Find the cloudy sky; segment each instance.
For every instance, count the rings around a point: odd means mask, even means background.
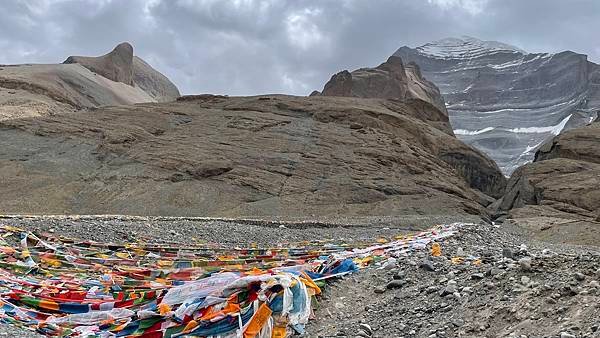
[[[415,46],[444,37],[465,35],[509,43],[531,52],[550,52],[571,50],[589,55],[592,61],[600,62],[600,1],[594,0],[237,0],[1,0],[0,5],[0,63],[60,63],[69,55],[99,55],[111,50],[118,42],[127,41],[133,43],[136,53],[173,80],[183,93],[218,93],[234,95],[273,93],[308,94],[314,89],[320,89],[332,74],[339,70],[378,65],[402,45]]]

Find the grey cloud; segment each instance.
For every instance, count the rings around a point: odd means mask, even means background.
[[[600,2],[593,0],[402,0],[338,0],[231,0],[126,0],[47,0],[13,1],[0,1],[0,63],[59,62],[70,54],[93,55],[104,53],[121,41],[131,41],[138,54],[172,79],[184,93],[221,93],[235,95],[270,93],[286,93],[304,95],[315,89],[320,89],[332,74],[340,70],[377,65],[402,45],[414,46],[443,37],[467,35],[514,44],[526,50],[554,52],[568,49],[587,54],[595,61],[600,61],[600,47],[596,36],[600,26]]]

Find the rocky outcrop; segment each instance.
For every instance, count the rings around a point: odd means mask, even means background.
[[[528,53],[513,46],[493,41],[483,41],[469,37],[445,39],[414,48],[402,47],[394,53],[405,61],[418,64],[425,77],[439,87],[445,101],[454,131],[458,138],[484,152],[497,162],[504,173],[508,175],[520,166],[533,160],[537,148],[547,140],[563,131],[590,123],[600,106],[600,66],[589,61],[585,55],[568,51],[555,54],[541,53]]]
[[[392,56],[387,61],[375,68],[363,68],[350,72],[345,70],[334,75],[325,85],[321,93],[315,91],[309,96],[332,96],[370,98],[380,98],[410,102],[411,105],[420,110],[421,117],[427,119],[430,124],[450,135],[454,136],[443,100],[437,87],[423,77],[417,65],[413,63],[405,65],[400,57]],[[444,144],[438,144],[433,147],[436,151],[436,155],[457,170],[470,186],[490,196],[497,198],[501,196],[504,190],[506,180],[495,163],[479,151],[465,145],[458,146],[454,144],[449,148]],[[431,114],[436,109],[439,113]]]
[[[112,51],[105,55],[97,57],[71,56],[63,63],[67,64],[76,63],[81,65],[95,73],[101,75],[110,80],[127,84],[131,86],[136,86],[140,88],[158,102],[166,102],[175,100],[180,94],[177,88],[169,79],[159,72],[154,69],[142,59],[134,55],[132,44],[125,42],[116,46]]]
[[[439,122],[448,119],[440,110],[421,100],[396,100],[317,96],[308,98],[276,95],[252,97],[231,97],[200,95],[169,103],[106,107],[95,110],[33,119],[17,119],[0,122],[0,142],[4,145],[0,157],[0,192],[11,199],[0,199],[0,210],[6,213],[46,213],[229,216],[269,216],[296,217],[338,215],[352,216],[464,214],[486,215],[485,207],[491,200],[468,184],[463,174],[447,162],[471,162],[483,167],[494,167],[475,151],[441,129]],[[473,186],[480,184],[485,192],[493,195],[497,192],[484,186],[502,176],[496,168],[497,176],[467,175]]]
[[[66,64],[71,64],[75,63],[80,64],[93,72],[113,81],[124,83],[128,85],[133,85],[133,46],[130,44],[125,42],[118,45],[110,52],[105,55],[97,57],[75,56],[68,57],[63,63]]]
[[[100,57],[89,57],[71,56],[62,64],[43,64],[5,65],[0,68],[0,120],[26,117],[51,115],[86,108],[92,108],[109,105],[131,104],[145,102],[164,102],[173,101],[179,97],[179,92],[173,83],[141,59],[133,55],[133,47],[127,43],[121,43],[112,52]]]
[[[401,100],[415,98],[431,103],[441,111],[446,112],[444,102],[436,86],[422,77],[419,68],[416,64],[412,63],[405,66],[401,58],[396,56],[392,56],[385,62],[374,68],[364,68],[358,69],[352,72],[345,70],[333,75],[331,79],[325,85],[323,90],[319,95],[328,96],[341,96],[352,97],[398,99]],[[311,96],[318,95],[318,92],[312,92]]]
[[[588,126],[567,131],[544,144],[537,152],[534,162],[526,165],[514,172],[507,185],[506,193],[499,206],[501,211],[519,212],[518,209],[533,206],[544,207],[543,214],[560,212],[563,218],[569,217],[580,219],[595,220],[600,214],[600,123],[593,123]],[[539,212],[540,208],[529,208],[527,213],[520,212],[521,216],[526,215],[533,210]]]
[[[567,131],[553,138],[541,146],[535,154],[535,162],[558,158],[564,158],[595,163],[600,164],[600,120],[587,126]]]

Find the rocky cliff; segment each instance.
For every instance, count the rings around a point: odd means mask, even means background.
[[[374,68],[363,68],[350,72],[346,70],[336,74],[326,83],[322,92],[314,92],[310,95],[370,98],[381,98],[409,102],[413,105],[433,105],[439,112],[435,121],[430,121],[439,129],[450,135],[454,136],[443,99],[437,87],[423,77],[418,66],[412,62],[406,65],[399,56],[392,56],[385,62]],[[465,145],[459,151],[454,144],[450,149],[443,144],[439,144],[435,146],[437,155],[461,174],[472,187],[496,198],[501,196],[505,182],[497,165],[489,158],[477,150]],[[428,109],[422,109],[423,117],[431,115]]]
[[[596,122],[586,126],[566,131],[550,140],[540,147],[535,156],[535,161],[516,170],[512,175],[508,183],[505,196],[491,207],[499,215],[506,214],[524,224],[530,224],[532,230],[545,239],[563,242],[589,242],[593,239],[597,239],[597,230],[600,223],[600,123]]]
[[[66,64],[79,64],[95,73],[101,75],[110,80],[127,84],[132,86],[134,85],[133,78],[133,46],[128,43],[122,43],[118,45],[110,52],[105,55],[97,57],[73,56],[68,57],[63,63]]]
[[[420,99],[429,103],[435,106],[441,111],[445,113],[446,109],[443,100],[437,87],[422,76],[418,66],[413,63],[405,65],[400,57],[392,56],[385,62],[374,68],[362,68],[350,72],[346,70],[340,72],[332,76],[329,82],[326,83],[322,92],[314,92],[310,95],[357,97],[368,98],[407,99],[413,98]]]
[[[600,106],[600,66],[587,60],[587,56],[569,51],[555,54],[541,53],[528,53],[513,46],[493,41],[483,41],[468,37],[451,38],[429,43],[416,48],[402,47],[394,54],[406,61],[418,64],[425,77],[438,86],[445,100],[454,132],[460,139],[484,152],[494,159],[507,175],[523,164],[533,160],[536,149],[546,140],[565,130],[590,123]]]
[[[500,206],[503,211],[530,205],[544,205],[561,211],[592,218],[600,216],[600,123],[593,123],[588,126],[567,131],[544,144],[536,154],[534,162],[518,169],[512,176],[509,182],[506,193]]]

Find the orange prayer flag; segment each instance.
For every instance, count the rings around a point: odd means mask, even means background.
[[[58,311],[59,309],[59,305],[55,302],[43,299],[39,301],[39,307],[45,309],[49,310],[53,310]]]
[[[165,303],[160,303],[158,307],[160,315],[164,316],[165,315],[169,312],[171,311],[171,307],[169,305]]]
[[[315,294],[320,294],[321,292],[321,290],[314,282],[306,272],[302,272],[302,274],[300,278],[303,283],[308,287],[314,290]]]
[[[183,331],[184,332],[189,332],[193,329],[198,326],[198,322],[194,320],[190,320],[192,321],[188,322]]]
[[[437,257],[441,256],[441,247],[439,243],[433,243],[431,251],[431,254],[433,257]]]
[[[287,328],[284,326],[275,326],[273,329],[272,334],[272,338],[286,338],[287,336]]]
[[[272,311],[264,302],[251,319],[246,328],[244,332],[244,338],[254,338],[260,331],[267,322],[272,313]]]

